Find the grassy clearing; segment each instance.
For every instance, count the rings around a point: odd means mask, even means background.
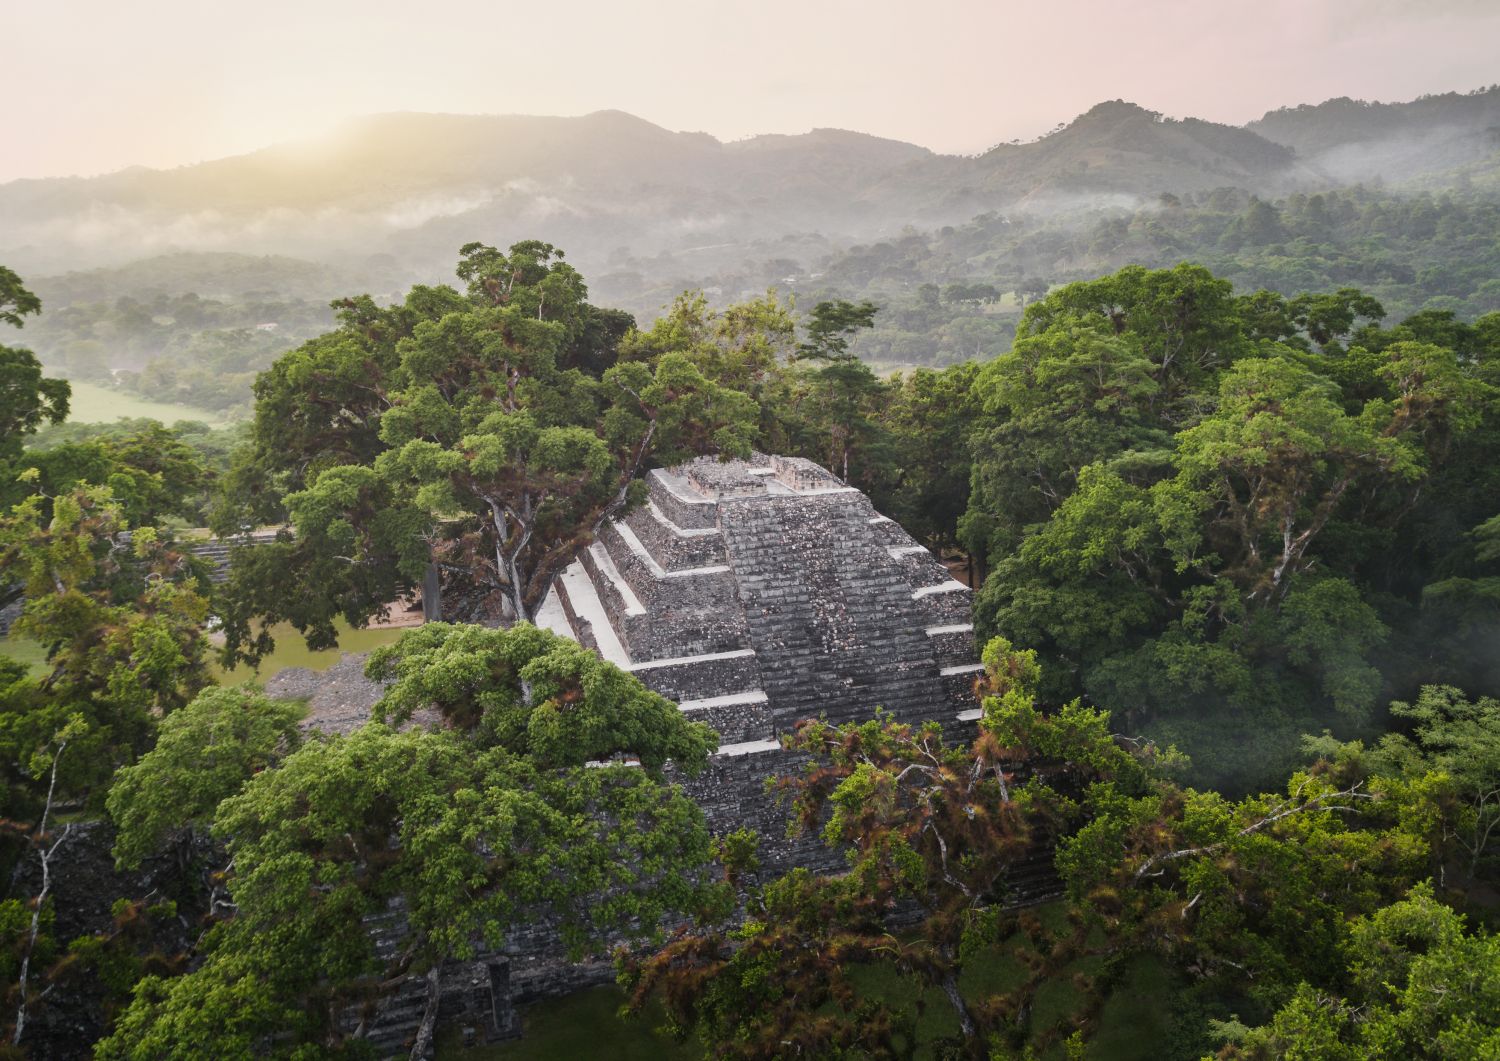
[[[8,635],[0,640],[0,655],[20,662],[27,666],[34,675],[46,672],[45,655],[42,645],[34,641],[14,635]]]
[[[1120,984],[1109,996],[1100,1014],[1098,1031],[1089,1044],[1089,1057],[1109,1061],[1143,1061],[1160,1056],[1160,1046],[1171,1033],[1171,999],[1179,987],[1166,965],[1154,958],[1137,957],[1124,968]]]
[[[398,628],[354,630],[339,622],[340,648],[314,652],[307,649],[303,640],[289,624],[282,624],[272,629],[277,648],[262,662],[258,673],[243,665],[227,672],[214,663],[212,670],[219,685],[236,686],[251,681],[264,682],[286,668],[304,667],[317,671],[326,670],[339,660],[344,652],[360,653],[397,640],[405,630]],[[0,639],[0,655],[25,663],[36,675],[47,671],[43,648],[35,641],[10,635]]]
[[[407,630],[400,628],[352,629],[340,619],[338,624],[339,648],[317,651],[308,650],[302,638],[290,624],[278,624],[271,629],[277,647],[261,664],[258,672],[242,665],[226,672],[215,664],[214,671],[220,685],[235,686],[251,681],[264,682],[286,668],[304,667],[317,671],[326,670],[338,661],[344,653],[360,653],[396,641]]]
[[[601,986],[524,1008],[521,1014],[524,1038],[506,1043],[463,1049],[457,1032],[439,1038],[436,1057],[453,1061],[558,1061],[575,1058],[594,1058],[615,1061],[695,1061],[704,1055],[694,1042],[678,1044],[669,1037],[654,1033],[650,1019],[623,1021],[617,1015],[624,996],[615,986]]]
[[[111,423],[120,418],[152,418],[169,425],[179,420],[201,421],[215,427],[223,426],[226,421],[221,414],[180,404],[150,401],[123,391],[83,381],[70,381],[72,392],[68,421],[76,423]]]

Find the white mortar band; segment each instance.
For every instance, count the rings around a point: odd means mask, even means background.
[[[626,615],[642,615],[646,613],[646,609],[627,582],[621,575],[607,551],[600,543],[595,543],[589,547],[589,553],[593,558],[598,569],[620,594],[625,604]]]
[[[763,740],[722,746],[716,754],[721,757],[727,757],[756,754],[780,750],[782,745],[776,740]]]
[[[726,652],[704,654],[695,656],[653,660],[632,664],[625,668],[632,672],[663,667],[695,664],[737,658],[754,657],[756,654],[753,648]]]
[[[967,586],[956,580],[933,586],[919,588],[911,594],[913,600],[921,599],[927,596],[969,590]]]
[[[601,656],[607,661],[623,668],[630,667],[630,658],[611,623],[591,577],[581,561],[576,561],[563,572],[561,579],[573,608],[578,617],[589,624]]]
[[[753,690],[746,692],[724,695],[717,697],[679,702],[679,708],[685,712],[699,711],[719,707],[767,703],[768,699],[767,694],[762,690]]]
[[[700,537],[719,534],[721,532],[716,528],[682,528],[669,519],[658,507],[655,502],[647,500],[647,509],[653,517],[675,535],[682,538]]]

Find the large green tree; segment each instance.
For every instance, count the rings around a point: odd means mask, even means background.
[[[958,548],[960,521],[967,508],[970,489],[970,469],[965,438],[972,427],[977,407],[973,386],[980,367],[970,362],[943,370],[917,369],[903,376],[887,394],[887,399],[878,416],[889,440],[889,460],[866,470],[861,482],[879,511],[890,515],[916,538],[939,550]]]
[[[1160,960],[1205,994],[1275,1010],[1304,983],[1337,984],[1350,917],[1399,899],[1432,866],[1436,778],[1371,782],[1352,773],[1348,762],[1321,762],[1294,775],[1283,790],[1235,800],[1171,780],[1179,755],[1111,732],[1109,715],[1076,703],[1052,712],[1038,710],[1036,657],[996,639],[984,650],[984,717],[971,747],[948,745],[932,726],[922,731],[885,719],[833,728],[814,721],[801,726],[788,743],[811,757],[805,774],[784,784],[802,826],[846,854],[848,872],[823,877],[800,869],[772,882],[758,881],[748,837],[729,838],[719,849],[728,887],[738,889],[749,917],[702,922],[645,959],[622,958],[621,972],[635,1010],[660,1001],[679,1035],[697,1031],[713,1057],[763,1058],[848,1051],[888,1057],[914,1056],[920,1042],[908,999],[926,988],[956,1034],[928,1046],[952,1056],[1015,1056],[1091,1036],[1101,1004],[1134,959]],[[1053,845],[1067,916],[1048,920],[1003,906],[1013,874],[1037,854],[1036,840]],[[1038,1003],[1065,978],[1078,996],[1079,1012],[1070,1017]],[[964,975],[985,960],[1007,963],[999,980]],[[868,987],[893,976],[911,985],[903,994]],[[1193,1039],[1206,1042],[1208,1028],[1201,1020]]]
[[[1442,675],[1414,659],[1412,619],[1423,576],[1391,560],[1404,540],[1429,573],[1442,569],[1423,538],[1455,542],[1453,530],[1434,527],[1419,501],[1436,479],[1444,494],[1454,460],[1482,475],[1494,401],[1481,358],[1437,342],[1436,322],[1407,327],[1393,337],[1369,327],[1350,333],[1359,314],[1379,312],[1354,290],[1324,300],[1232,295],[1199,268],[1184,266],[1156,273],[1127,269],[1115,277],[1062,288],[1031,308],[1014,352],[982,370],[974,388],[982,404],[973,432],[973,488],[961,528],[967,545],[992,563],[976,612],[980,626],[1041,650],[1048,662],[1046,698],[1059,702],[1081,691],[1147,731],[1193,749],[1201,774],[1249,787],[1284,772],[1296,756],[1298,733],[1338,720],[1346,727],[1367,724],[1376,705],[1415,670],[1429,681]],[[1446,585],[1445,615],[1476,626],[1484,621],[1484,582],[1467,578]],[[1235,746],[1252,746],[1265,759],[1246,758]],[[1483,500],[1465,499],[1471,513],[1485,512]]]
[[[296,534],[237,556],[225,598],[228,650],[256,658],[269,648],[265,624],[289,619],[316,645],[334,642],[336,616],[360,626],[400,593],[419,583],[432,563],[445,575],[448,612],[520,621],[533,615],[554,576],[605,520],[638,497],[637,477],[655,462],[674,462],[699,453],[745,454],[759,415],[752,400],[707,378],[682,353],[604,366],[598,311],[587,304],[583,280],[549,244],[517,243],[506,254],[478,243],[464,247],[458,272],[468,291],[415,288],[403,306],[382,311],[367,299],[352,300],[343,310],[343,328],[283,357],[259,382],[254,450],[231,479],[231,494],[241,502],[221,514],[222,529],[273,517],[281,504]],[[273,587],[294,578],[310,589],[293,599]]]
[[[30,449],[15,465],[20,469],[35,468],[38,474],[23,481],[19,477],[9,490],[12,502],[36,492],[51,495],[65,492],[82,483],[105,487],[131,525],[155,526],[165,519],[175,518],[199,523],[211,477],[201,453],[183,440],[178,432],[155,422],[147,422],[134,429],[99,438],[64,442],[41,449]]]
[[[375,1002],[393,979],[426,973],[433,992],[444,960],[500,946],[511,926],[547,916],[560,927],[560,945],[576,956],[615,938],[647,937],[668,915],[696,910],[709,895],[699,869],[709,855],[709,839],[701,813],[661,772],[668,759],[689,774],[701,768],[714,744],[711,731],[587,649],[523,623],[504,630],[430,624],[371,656],[369,674],[394,683],[376,711],[393,724],[422,707],[441,711],[447,727],[398,731],[378,722],[346,736],[311,740],[268,769],[253,772],[280,743],[277,725],[255,698],[222,699],[215,708],[241,717],[216,724],[196,760],[178,739],[160,744],[116,790],[131,854],[143,843],[199,820],[205,801],[241,780],[245,783],[218,806],[213,824],[234,862],[228,883],[235,913],[212,933],[202,965],[175,980],[148,976],[98,1056],[140,1058],[201,1054],[219,1057],[304,1056],[356,1042]],[[388,912],[393,902],[402,906],[406,927],[393,955],[383,959],[365,919]],[[194,717],[172,731],[185,737],[211,721]],[[175,816],[162,797],[181,791]]]
[[[81,486],[56,498],[33,495],[0,520],[0,567],[17,579],[26,601],[14,631],[39,643],[46,654],[45,674],[35,678],[7,662],[4,693],[0,700],[0,743],[4,746],[7,815],[21,817],[33,812],[41,795],[35,760],[76,717],[87,725],[73,740],[56,776],[58,797],[94,800],[116,767],[130,762],[151,746],[158,718],[186,704],[209,680],[204,632],[209,607],[189,557],[147,527],[130,529],[105,488]]]
[[[1347,963],[1348,990],[1335,991],[1304,983],[1264,1027],[1248,1028],[1236,1021],[1218,1023],[1217,1030],[1232,1041],[1218,1056],[1243,1061],[1306,1057],[1329,1061],[1393,1061],[1411,1059],[1486,1058],[1500,1055],[1500,937],[1466,930],[1465,918],[1436,899],[1430,887],[1418,886],[1403,900],[1356,919],[1338,955]]]
[[[810,381],[809,392],[815,411],[812,418],[823,430],[828,443],[822,462],[846,482],[850,482],[852,455],[864,452],[866,463],[870,463],[868,451],[876,447],[882,434],[876,413],[886,389],[867,365],[848,349],[857,332],[873,327],[878,307],[872,302],[853,303],[842,299],[817,303],[805,324],[806,340],[797,348],[797,359],[819,364]]]
[[[80,924],[76,910],[57,908],[59,884],[80,885],[63,874],[78,872],[79,819],[99,809],[113,772],[150,749],[161,718],[178,709],[209,681],[203,628],[209,609],[189,560],[148,527],[129,527],[106,488],[83,486],[54,497],[35,493],[0,517],[0,567],[26,597],[14,632],[40,645],[46,659],[36,673],[8,657],[0,657],[0,799],[6,826],[0,833],[0,858],[11,870],[0,906],[0,933],[5,939],[7,999],[14,1017],[7,1030],[12,1048],[54,1049],[58,1042],[29,1030],[38,1005],[56,990],[92,1002],[86,1025],[104,1022],[110,993],[129,989],[118,981],[140,967],[135,940],[153,935],[143,907],[124,902],[114,929],[90,930],[69,940],[53,926]]]
[[[0,345],[0,475],[10,476],[15,473],[8,467],[20,454],[24,439],[44,424],[60,422],[67,417],[71,389],[65,380],[44,377],[40,363],[32,352],[23,348]],[[19,277],[10,269],[0,266],[0,322],[21,328],[25,317],[41,311],[41,301],[24,287]]]

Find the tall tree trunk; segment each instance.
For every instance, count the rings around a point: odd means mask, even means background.
[[[427,1000],[422,1019],[417,1032],[410,1057],[411,1061],[423,1061],[432,1056],[433,1039],[441,994],[441,959],[427,973]]]
[[[953,952],[950,946],[944,945],[941,950],[946,966],[940,986],[957,1015],[961,1033],[965,1041],[968,1052],[981,1061],[988,1056],[985,1044],[979,1034],[977,1026],[957,983],[957,975],[953,966]]]
[[[502,614],[502,620],[508,620],[508,625],[530,619],[524,604],[524,587],[521,577],[518,558],[525,548],[531,536],[531,528],[517,521],[521,533],[517,542],[507,553],[506,546],[511,518],[507,511],[494,498],[485,497],[490,507],[496,537],[495,550],[497,577],[502,583],[509,582],[506,603],[510,610],[509,614]]]
[[[50,861],[70,834],[71,824],[65,826],[62,834],[53,845],[39,847],[42,875],[41,887],[34,901],[28,937],[18,976],[18,989],[19,1001],[12,1041],[13,1046],[20,1043],[25,1027],[28,1006],[29,966],[39,933],[41,913],[50,889]],[[68,743],[65,739],[58,746],[52,765],[48,792],[43,812],[36,831],[37,842],[44,846],[46,825],[53,803],[59,760]]]

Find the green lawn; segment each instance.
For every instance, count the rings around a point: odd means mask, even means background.
[[[696,1061],[704,1056],[694,1042],[681,1044],[653,1032],[650,1020],[621,1020],[617,1014],[624,995],[615,986],[601,986],[524,1008],[521,1012],[523,1039],[463,1050],[457,1029],[438,1039],[437,1058],[452,1061],[562,1061],[576,1058],[615,1061]]]
[[[1132,1061],[1160,1056],[1159,1044],[1163,1043],[1171,1032],[1171,1000],[1180,985],[1174,982],[1171,970],[1159,960],[1148,957],[1137,957],[1124,968],[1119,986],[1109,995],[1100,1014],[1098,1031],[1089,1044],[1089,1057],[1107,1061]]]
[[[43,648],[36,642],[13,635],[0,638],[0,656],[11,658],[25,664],[35,673],[40,674],[46,670]]]
[[[258,673],[243,665],[227,672],[214,668],[220,684],[231,686],[243,684],[248,681],[264,682],[283,669],[301,667],[322,671],[336,663],[344,652],[360,653],[397,640],[405,630],[385,628],[352,630],[343,620],[338,620],[339,648],[330,650],[310,651],[301,637],[290,624],[279,624],[271,629],[277,647],[261,664]]]
[[[178,404],[150,401],[129,393],[93,383],[70,380],[72,391],[68,421],[76,423],[111,423],[122,417],[155,419],[169,425],[179,420],[192,420],[205,422],[215,427],[222,426],[225,422],[221,414]]]
[[[343,652],[365,652],[398,639],[404,630],[396,629],[352,630],[340,621],[339,626],[340,648],[316,652],[309,651],[302,639],[288,623],[272,628],[277,643],[274,652],[263,661],[258,674],[243,665],[225,673],[215,665],[214,672],[220,684],[230,686],[239,685],[251,680],[264,682],[282,670],[293,667],[305,667],[318,671],[325,670],[337,662]],[[35,642],[15,636],[8,636],[0,640],[0,654],[21,661],[38,673],[46,669],[42,648]]]

